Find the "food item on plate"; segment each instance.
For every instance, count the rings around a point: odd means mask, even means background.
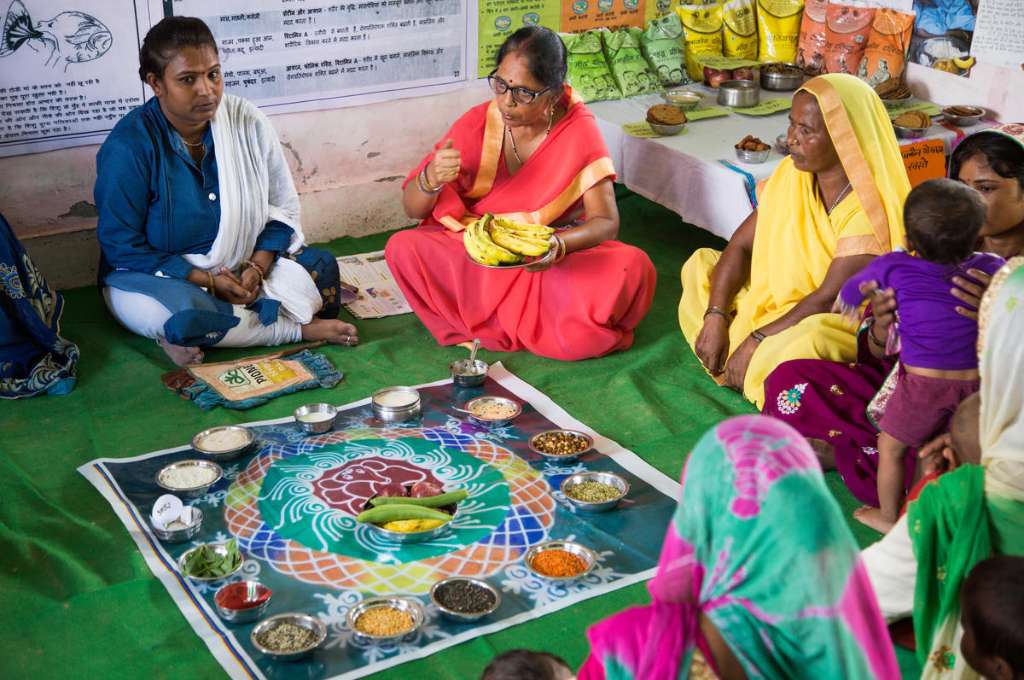
[[[676,106],[667,104],[658,104],[649,108],[646,115],[647,122],[662,125],[679,125],[686,122],[687,118],[684,112]]]
[[[896,100],[908,98],[912,96],[912,92],[902,79],[888,79],[874,86],[876,92],[882,100]]]
[[[211,578],[225,576],[235,571],[243,560],[235,539],[231,539],[225,545],[226,551],[222,554],[215,550],[215,546],[211,544],[203,544],[189,554],[182,565],[182,569],[187,576],[202,578]]]
[[[413,519],[409,520],[397,520],[385,523],[381,527],[389,531],[404,533],[413,533],[432,530],[446,524],[449,520],[427,519]]]
[[[793,75],[802,75],[803,73],[801,69],[791,64],[777,63],[773,63],[769,64],[765,64],[761,68],[763,72],[788,76]]]
[[[436,495],[418,497],[414,496],[403,496],[399,497],[389,496],[378,496],[370,500],[371,505],[378,506],[400,504],[418,505],[423,507],[438,508],[456,504],[468,498],[468,491],[460,489],[441,494],[439,489]],[[412,493],[415,494],[416,488],[419,484],[427,484],[422,481],[413,487]]]
[[[514,222],[508,219],[486,214],[468,225],[464,233],[463,240],[467,252],[474,261],[489,266],[496,266],[521,263],[525,256],[541,256],[546,254],[551,246],[550,237],[555,231],[548,226]]]
[[[907,54],[913,30],[914,15],[887,8],[879,8],[876,12],[865,50],[856,75],[874,87],[888,80],[900,81],[904,72]]]
[[[221,453],[235,450],[248,444],[251,440],[249,433],[237,427],[226,427],[222,428],[216,428],[199,437],[196,443],[201,451],[212,453]]]
[[[354,625],[358,632],[377,637],[388,637],[400,635],[414,629],[414,620],[409,613],[392,606],[377,606],[369,609],[360,615],[356,620]]]
[[[469,580],[455,579],[439,585],[434,591],[434,597],[441,606],[451,611],[463,614],[477,614],[491,610],[496,602],[495,594],[488,589]]]
[[[382,525],[395,521],[423,519],[421,520],[440,520],[446,522],[451,520],[451,515],[433,508],[407,503],[397,503],[375,506],[362,512],[356,517],[357,522]]]
[[[746,59],[757,59],[758,42],[755,0],[729,0],[724,4],[723,13],[723,51],[725,56]]]
[[[905,128],[920,129],[931,127],[931,118],[925,113],[921,111],[909,111],[897,116],[893,121],[894,124]]]
[[[711,88],[718,88],[721,83],[734,78],[732,70],[716,69],[705,66],[703,72],[704,83]]]
[[[239,582],[229,584],[218,590],[215,596],[216,603],[223,608],[233,610],[245,610],[259,607],[271,598],[272,592],[270,588],[251,582]]]
[[[769,150],[770,146],[755,136],[747,135],[735,145],[736,149],[748,151],[762,151]]]
[[[755,81],[755,70],[750,67],[744,67],[733,70],[733,79],[738,80],[746,80]]]
[[[799,37],[804,0],[757,0],[757,19],[759,39],[759,59],[764,62],[784,62],[791,63],[796,61],[797,42]]]
[[[587,570],[587,563],[577,555],[566,550],[553,548],[541,552],[534,556],[530,564],[533,569],[543,575],[551,577],[569,577],[579,575]]]
[[[256,637],[256,642],[266,649],[280,653],[296,652],[306,649],[316,641],[317,635],[313,630],[288,622],[283,622],[262,631]]]
[[[590,442],[587,438],[571,432],[563,431],[543,433],[532,440],[534,448],[548,455],[571,455],[579,453],[590,448]]]
[[[482,420],[505,420],[515,416],[518,409],[512,404],[505,401],[501,401],[492,399],[481,399],[473,402],[470,407],[472,415]]]
[[[159,476],[160,483],[167,488],[184,490],[195,489],[213,483],[218,477],[217,470],[206,465],[182,463],[174,466],[170,466],[162,471]]]
[[[978,107],[968,106],[950,106],[945,109],[944,112],[959,117],[967,117],[976,116],[984,114],[984,110]]]
[[[576,500],[588,503],[602,503],[618,499],[622,496],[622,492],[617,488],[609,484],[588,480],[574,485],[566,489],[566,494]]]
[[[875,8],[835,3],[831,2],[826,11],[827,41],[825,56],[826,71],[830,73],[839,73],[856,74],[862,59],[872,27],[875,12]]]

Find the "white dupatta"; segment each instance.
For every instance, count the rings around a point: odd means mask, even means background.
[[[255,105],[240,97],[225,94],[211,123],[218,168],[221,215],[216,238],[207,254],[185,254],[185,259],[195,267],[216,273],[223,268],[236,272],[252,255],[257,239],[269,221],[277,220],[291,227],[294,232],[288,250],[292,254],[305,244],[301,226],[299,199],[276,132],[269,120]],[[308,323],[322,306],[322,298],[309,273],[298,263],[282,257],[275,263],[263,284],[264,297],[280,301],[285,315],[302,324]]]

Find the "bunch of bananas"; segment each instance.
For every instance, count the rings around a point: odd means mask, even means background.
[[[550,237],[555,230],[546,226],[516,222],[489,214],[484,216],[468,225],[464,233],[463,240],[466,251],[473,260],[483,265],[494,266],[520,264],[526,256],[535,257],[546,255],[550,248]]]

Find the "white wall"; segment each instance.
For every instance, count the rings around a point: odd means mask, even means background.
[[[910,63],[907,70],[907,82],[916,96],[944,106],[961,104],[981,106],[995,113],[1000,122],[1024,122],[1024,69],[993,66],[978,62],[972,69],[969,77],[962,77]]]

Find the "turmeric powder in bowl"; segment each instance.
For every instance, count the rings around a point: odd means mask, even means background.
[[[564,578],[580,575],[587,570],[587,565],[584,560],[575,554],[563,549],[549,549],[538,553],[530,562],[531,567],[540,574],[551,577]]]

